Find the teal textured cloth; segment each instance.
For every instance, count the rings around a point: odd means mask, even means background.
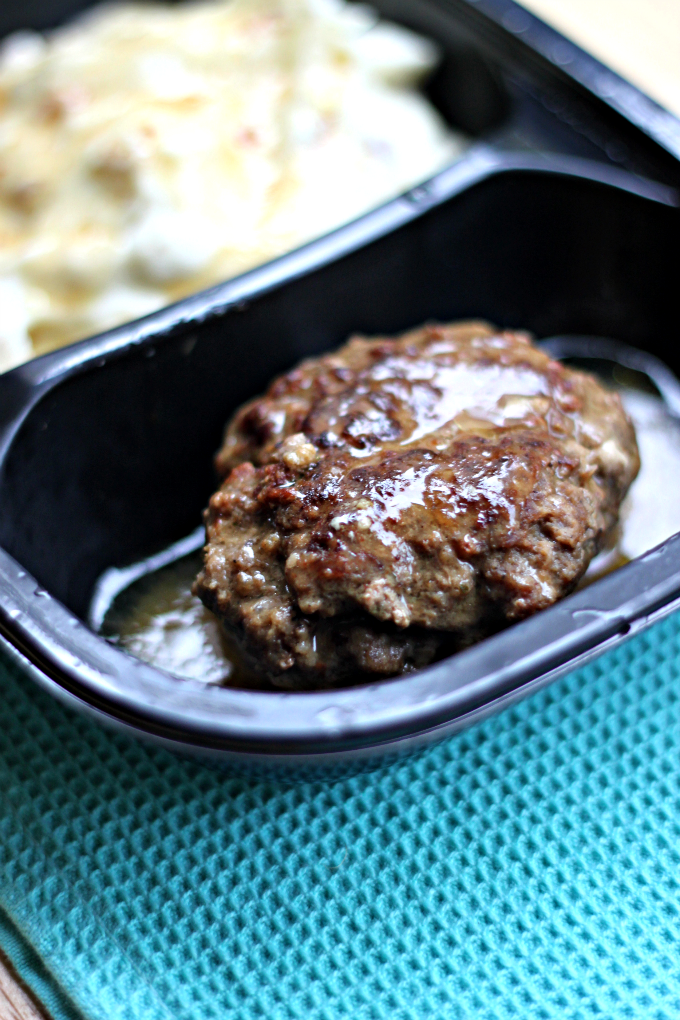
[[[374,773],[323,783],[288,785],[229,777],[104,730],[58,705],[4,662],[0,667],[1,711],[0,742],[0,943],[59,1020],[80,1016],[93,1020],[352,1020],[674,1018],[680,1014],[680,615],[676,615],[519,705],[412,759]]]

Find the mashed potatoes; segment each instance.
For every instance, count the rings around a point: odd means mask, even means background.
[[[458,155],[462,146],[413,87],[437,60],[432,44],[397,26],[378,22],[371,9],[339,0],[212,0],[203,3],[105,6],[46,38],[30,31],[7,38],[0,53],[0,371],[32,356],[145,314],[202,287],[238,274],[333,228],[431,175]]]

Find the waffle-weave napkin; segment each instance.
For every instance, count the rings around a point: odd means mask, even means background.
[[[54,702],[2,659],[0,669],[0,943],[58,1020],[184,1020],[479,1020],[680,1018],[680,614],[674,616],[510,710],[422,754],[379,771],[331,782],[292,785],[230,777],[105,730]]]

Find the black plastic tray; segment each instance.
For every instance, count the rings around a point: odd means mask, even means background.
[[[501,325],[532,328],[539,337],[563,332],[612,336],[658,355],[677,372],[680,354],[674,340],[679,215],[675,187],[680,181],[680,165],[671,151],[680,134],[676,120],[514,4],[498,1],[379,4],[380,9],[442,40],[449,56],[431,92],[450,119],[479,137],[463,160],[429,182],[316,243],[142,320],[41,358],[0,377],[0,632],[4,646],[39,683],[70,704],[182,750],[253,765],[314,764],[393,754],[446,734],[528,693],[680,604],[680,537],[533,618],[415,675],[342,691],[295,694],[228,690],[170,677],[110,646],[84,624],[97,578],[108,568],[136,561],[193,531],[214,483],[211,460],[226,419],[237,404],[262,389],[271,376],[300,358],[340,344],[350,332],[395,332],[426,320],[481,316]],[[637,112],[652,111],[641,127],[619,101],[617,111],[585,87],[597,75],[618,82]],[[46,22],[56,8],[40,5]]]

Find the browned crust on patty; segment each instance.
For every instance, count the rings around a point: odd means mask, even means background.
[[[497,330],[483,322],[419,328],[396,339],[355,337],[334,353],[309,360],[273,382],[265,395],[241,407],[230,424],[216,462],[224,481],[206,511],[207,545],[196,591],[239,642],[252,667],[279,685],[291,687],[332,686],[420,667],[441,654],[552,604],[573,589],[617,518],[619,506],[640,465],[633,428],[616,396],[587,374],[568,369],[533,346],[525,333]]]

